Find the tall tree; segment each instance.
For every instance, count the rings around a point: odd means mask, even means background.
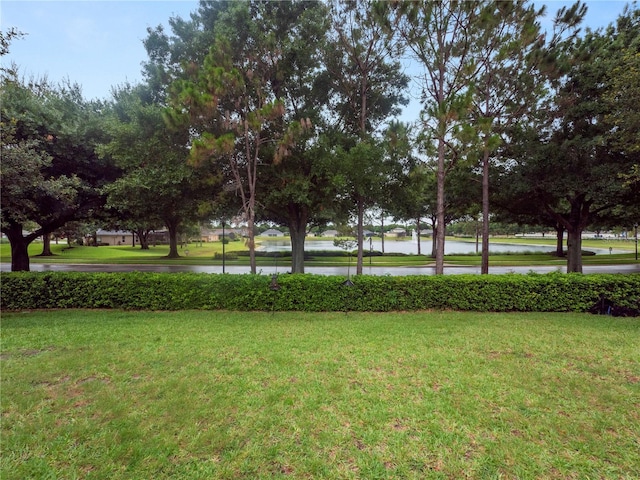
[[[309,121],[298,121],[283,129],[284,101],[278,94],[281,79],[278,75],[283,53],[274,43],[274,33],[265,27],[264,20],[269,17],[270,2],[258,1],[247,3],[234,3],[220,16],[216,25],[216,41],[201,65],[192,64],[185,67],[190,78],[173,83],[172,109],[170,113],[174,122],[187,121],[195,132],[191,152],[191,161],[198,163],[224,160],[230,177],[229,188],[235,189],[241,200],[242,212],[248,227],[251,272],[256,273],[254,226],[258,204],[256,195],[260,168],[272,159],[277,161],[286,154],[288,136],[281,132],[293,133],[309,128]]]
[[[385,131],[383,139],[384,154],[390,165],[390,175],[385,184],[378,201],[380,208],[396,220],[415,221],[418,234],[420,229],[420,220],[426,212],[427,190],[427,183],[425,179],[425,171],[414,152],[415,140],[411,136],[411,125],[402,122],[392,121]],[[418,253],[420,254],[421,243],[418,239]]]
[[[616,28],[617,34],[614,38],[612,48],[616,60],[610,75],[610,80],[603,98],[608,104],[608,112],[604,119],[612,130],[612,140],[616,147],[623,151],[631,153],[640,151],[640,142],[637,134],[640,130],[640,36],[637,32],[640,14],[640,9],[627,5],[624,14],[619,17]],[[607,30],[607,34],[612,33],[613,25]],[[635,171],[637,176],[639,167],[635,164]]]
[[[481,7],[480,2],[449,1],[438,0],[413,2],[380,3],[377,8],[388,15],[388,28],[397,34],[423,71],[419,78],[422,88],[423,111],[421,128],[425,131],[425,138],[434,140],[437,154],[436,251],[436,274],[444,273],[445,209],[445,182],[447,171],[453,167],[461,155],[456,139],[458,134],[469,129],[469,112],[471,108],[471,90],[469,81],[476,67],[476,60],[473,49],[474,29],[478,24]]]
[[[334,180],[335,170],[331,167],[335,151],[327,146],[327,141],[319,134],[315,144],[308,145],[298,142],[290,148],[290,154],[283,158],[280,163],[271,165],[265,169],[259,183],[259,194],[263,205],[259,214],[261,219],[288,226],[291,240],[292,254],[291,273],[304,273],[304,255],[305,237],[309,228],[324,225],[328,222],[335,220],[336,212],[335,201],[337,190]]]
[[[339,187],[338,201],[343,205],[342,210],[355,213],[357,219],[356,240],[358,259],[356,273],[362,275],[363,265],[364,221],[365,209],[370,208],[384,204],[388,193],[387,189],[396,173],[398,165],[385,155],[385,146],[382,140],[371,137],[346,148],[339,146],[335,149],[335,170],[337,174],[334,181]]]
[[[26,34],[14,27],[10,27],[5,31],[0,30],[0,58],[8,54],[10,50],[10,46],[13,40],[23,38]],[[12,65],[8,67],[8,68],[0,64],[0,74],[9,76],[13,76],[17,75],[17,65]]]
[[[134,87],[125,85],[114,92],[115,101],[107,125],[110,141],[102,146],[101,152],[115,159],[124,172],[123,176],[106,188],[109,196],[109,205],[123,216],[125,220],[133,221],[142,234],[148,225],[161,225],[167,226],[170,241],[169,258],[178,258],[178,235],[181,224],[198,220],[207,207],[215,198],[217,192],[215,178],[201,176],[193,167],[187,165],[189,133],[186,129],[172,129],[167,126],[163,117],[164,107],[154,102],[146,86]]]
[[[489,198],[490,160],[499,144],[506,125],[527,117],[527,110],[535,108],[539,97],[542,93],[541,82],[535,80],[534,60],[538,49],[542,46],[537,19],[545,10],[536,10],[533,5],[527,5],[526,0],[518,0],[513,2],[495,1],[488,1],[480,13],[473,41],[474,56],[477,60],[477,68],[472,72],[475,78],[468,79],[474,84],[473,121],[478,136],[482,177],[482,250],[481,273],[486,275],[489,271],[489,243],[490,211]]]
[[[520,148],[525,154],[514,160],[514,166],[509,170],[510,186],[514,195],[522,194],[522,185],[529,184],[527,194],[532,202],[537,202],[541,209],[567,230],[567,272],[582,272],[581,242],[582,231],[598,217],[615,215],[622,205],[637,205],[638,184],[625,182],[624,178],[639,161],[639,152],[622,148],[616,130],[611,128],[606,119],[612,112],[612,106],[606,101],[607,93],[615,83],[616,68],[625,52],[619,46],[637,43],[640,30],[638,10],[626,10],[616,24],[605,31],[590,31],[567,47],[571,53],[568,73],[560,78],[558,90],[554,93],[550,118],[545,128],[533,127],[535,131],[522,136],[527,141]]]
[[[568,7],[561,7],[556,13],[551,31],[541,34],[536,42],[529,45],[524,57],[516,57],[524,60],[525,69],[513,71],[514,90],[520,105],[513,105],[505,110],[507,114],[498,126],[503,139],[496,156],[503,160],[496,163],[491,182],[497,184],[491,195],[497,217],[514,223],[534,225],[555,229],[557,239],[556,254],[559,258],[564,256],[563,246],[565,227],[553,216],[548,213],[543,204],[537,204],[535,196],[525,195],[522,192],[530,188],[530,180],[523,176],[509,175],[504,176],[504,172],[510,172],[513,164],[519,164],[526,158],[530,157],[532,145],[541,146],[554,120],[553,108],[554,94],[560,87],[563,78],[569,70],[573,62],[573,48],[580,32],[580,25],[587,11],[587,6],[579,1]],[[520,192],[518,195],[513,195],[514,190]],[[526,16],[531,16],[530,10]]]
[[[149,59],[143,63],[143,72],[146,82],[156,101],[164,103],[169,93],[169,87],[176,79],[185,78],[185,71],[184,66],[190,64],[197,65],[203,62],[215,40],[216,31],[215,26],[220,15],[231,6],[232,2],[222,1],[200,0],[198,7],[187,19],[177,16],[169,18],[170,33],[161,25],[147,28],[147,36],[143,41]]]
[[[11,242],[12,256],[12,270],[29,270],[28,246],[34,239],[52,232],[70,221],[97,217],[105,202],[100,188],[117,177],[118,173],[108,158],[100,159],[95,152],[96,144],[104,138],[99,113],[103,106],[96,102],[85,102],[78,86],[66,84],[53,86],[43,81],[24,83],[12,75],[2,77],[0,122],[2,126],[2,137],[0,144],[2,161],[1,228]],[[40,227],[23,235],[24,224],[31,221]]]
[[[322,135],[327,122],[323,116],[328,100],[328,78],[322,62],[326,47],[326,36],[329,25],[328,9],[323,3],[300,1],[268,2],[258,20],[263,30],[271,32],[269,41],[271,50],[279,53],[280,59],[275,65],[270,81],[274,95],[283,105],[283,116],[270,126],[270,135],[280,140],[278,145],[274,145],[275,155],[265,151],[265,159],[274,158],[273,162],[263,167],[257,185],[261,207],[258,213],[261,219],[273,221],[289,228],[292,251],[291,272],[304,274],[304,243],[309,224],[323,224],[330,220],[331,206],[335,191],[330,181],[331,173],[327,165],[329,157]]]
[[[355,214],[357,219],[357,241],[358,251],[356,273],[361,274],[363,270],[364,216],[365,208],[374,206],[368,203],[376,194],[385,178],[376,174],[378,167],[374,165],[363,165],[359,155],[364,154],[369,162],[382,160],[383,156],[374,152],[378,143],[373,137],[387,118],[399,113],[399,106],[408,102],[403,94],[409,80],[402,72],[398,59],[401,51],[392,33],[383,26],[369,0],[350,0],[332,3],[333,48],[328,51],[326,63],[332,79],[336,99],[333,107],[337,123],[344,134],[353,136],[357,141],[344,137],[342,160],[352,165],[345,164],[342,172],[347,176],[345,185],[352,188],[348,195],[354,203]],[[364,178],[363,171],[366,166],[373,178]]]

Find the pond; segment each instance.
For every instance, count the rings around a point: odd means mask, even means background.
[[[521,245],[491,243],[489,249],[491,253],[551,252],[555,250],[555,246]],[[416,240],[405,240],[387,239],[384,243],[384,253],[395,253],[418,254],[418,245]],[[462,242],[448,239],[445,243],[445,255],[476,253],[476,242]],[[291,247],[290,240],[267,240],[260,243],[258,250],[267,252],[290,251]],[[335,246],[332,240],[306,240],[305,245],[305,252],[342,250]],[[378,240],[370,240],[366,239],[364,247],[365,250],[382,251],[382,242]],[[421,253],[427,255],[431,253],[432,243],[430,239],[421,240]]]

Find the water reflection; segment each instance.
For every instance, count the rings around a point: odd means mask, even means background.
[[[489,249],[492,254],[503,252],[508,253],[538,252],[542,253],[554,251],[556,247],[548,246],[491,243]],[[384,242],[384,253],[418,254],[418,245],[416,241],[391,239]],[[445,255],[460,254],[476,253],[476,244],[472,242],[463,242],[448,239],[445,243]],[[287,240],[263,240],[258,249],[265,252],[291,251],[291,242]],[[305,251],[335,251],[341,249],[335,246],[331,240],[306,240],[305,245]],[[382,242],[378,240],[365,240],[364,250],[382,251]],[[432,240],[422,240],[420,250],[423,255],[430,255],[432,247]],[[477,251],[481,251],[480,245]]]

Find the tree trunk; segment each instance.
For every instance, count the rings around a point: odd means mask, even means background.
[[[417,242],[417,254],[421,256],[421,243],[420,236],[421,232],[420,225],[420,219],[418,216],[416,223],[416,232],[417,238],[416,236]]]
[[[51,239],[49,234],[45,234],[42,236],[43,240],[43,248],[42,253],[38,256],[53,256],[52,252],[51,251]]]
[[[32,240],[29,240],[22,235],[22,224],[12,224],[3,232],[6,234],[11,246],[11,271],[30,271],[30,262],[28,252],[28,247]]]
[[[385,234],[384,229],[384,211],[381,216],[381,251],[384,255],[385,250],[384,235]]]
[[[290,205],[289,212],[289,228],[291,240],[292,257],[291,266],[291,273],[304,273],[304,250],[307,222],[306,209],[293,205]]]
[[[556,232],[556,250],[555,255],[560,258],[564,257],[564,233],[565,229],[562,225],[558,224],[555,228]]]
[[[569,199],[570,209],[568,215],[564,216],[559,214],[555,214],[556,221],[564,227],[567,232],[567,273],[582,273],[582,231],[589,222],[591,201],[586,200],[586,194],[581,194]],[[547,206],[548,211],[553,214],[553,210]]]
[[[254,233],[255,215],[252,209],[250,211],[247,222],[248,226],[248,243],[250,262],[250,274],[257,274],[257,268],[255,250],[255,235]]]
[[[437,224],[433,223],[432,224],[433,228],[432,241],[432,246],[431,257],[434,258],[436,257],[437,247]]]
[[[363,246],[364,230],[363,226],[364,220],[364,202],[360,197],[357,202],[357,258],[356,275],[361,275],[363,272]]]
[[[149,250],[149,231],[141,228],[137,229],[134,233],[134,240],[137,234],[140,245],[141,250]]]
[[[485,144],[483,160],[482,189],[482,249],[481,270],[481,274],[489,274],[489,152],[487,143],[489,139],[485,139]]]
[[[567,273],[582,273],[582,258],[581,237],[582,231],[578,228],[572,228],[567,230]]]
[[[165,220],[166,225],[169,232],[169,253],[166,257],[172,259],[179,258],[180,256],[178,252],[178,232],[179,220],[172,219],[168,221]]]
[[[445,203],[444,199],[445,191],[445,141],[443,137],[438,140],[438,156],[437,179],[436,215],[436,221],[437,227],[435,237],[436,244],[435,247],[435,253],[436,261],[435,272],[438,276],[444,274],[444,248],[445,238],[444,234],[445,214]]]

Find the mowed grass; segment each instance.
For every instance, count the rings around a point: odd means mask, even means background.
[[[222,244],[218,242],[192,244],[178,249],[180,259],[166,259],[169,252],[169,245],[152,246],[147,250],[143,250],[138,246],[134,247],[130,245],[114,246],[104,246],[96,247],[75,245],[71,247],[64,243],[50,245],[53,256],[43,257],[39,256],[42,252],[42,243],[33,242],[29,247],[30,261],[34,263],[100,263],[123,264],[170,263],[189,263],[200,264],[209,260],[211,264],[218,263],[213,261],[215,254],[222,252]],[[2,261],[9,262],[11,258],[10,244],[4,243],[0,245],[0,257]],[[231,242],[225,246],[225,252],[248,250],[242,241]]]
[[[521,479],[631,479],[640,477],[640,321],[582,314],[506,314],[439,312],[365,314],[73,311],[14,312],[2,314],[2,435],[1,478],[190,479],[392,479],[516,478]]]
[[[215,255],[222,253],[222,245],[219,241],[209,243],[193,243],[178,249],[180,257],[176,259],[168,259],[169,245],[161,245],[145,250],[128,245],[91,247],[85,246],[74,246],[70,248],[65,244],[51,244],[53,256],[41,257],[42,243],[33,243],[29,246],[30,262],[35,263],[57,264],[62,263],[97,264],[152,264],[165,265],[169,264],[192,265],[222,265],[221,258],[215,259]],[[585,249],[594,248],[605,249],[611,246],[617,251],[627,251],[627,253],[600,253],[594,256],[583,256],[583,264],[589,265],[637,264],[633,250],[635,244],[629,241],[585,240]],[[568,260],[543,253],[528,252],[519,254],[498,252],[490,256],[490,265],[498,266],[547,265],[565,266]],[[364,259],[364,266],[420,266],[434,263],[435,259],[427,255],[414,255],[373,257]],[[313,239],[308,239],[306,245],[309,257],[304,264],[308,266],[345,266],[350,263],[355,266],[356,259],[354,255],[350,260],[347,256],[313,256]],[[481,264],[481,255],[445,255],[445,263],[452,265],[477,266]],[[554,246],[555,239],[503,239],[499,238],[495,242],[520,244],[529,240],[533,250],[535,245]],[[285,269],[290,267],[290,257],[276,258],[257,257],[258,266],[271,266],[277,264]],[[249,251],[243,241],[233,241],[226,245],[225,252]],[[11,252],[9,243],[1,243],[0,248],[0,261],[11,262]],[[241,256],[234,260],[226,259],[226,265],[250,265],[248,256]],[[458,242],[466,239],[455,238]]]
[[[610,247],[616,250],[621,250],[634,251],[635,247],[635,238],[631,237],[626,239],[618,238],[582,238],[582,248],[587,250],[592,249],[607,249]],[[491,243],[540,246],[538,245],[551,246],[556,247],[556,238],[552,236],[540,237],[510,237],[497,236],[489,238]],[[476,243],[475,238],[463,237],[452,237],[452,239],[469,243]],[[566,237],[564,247],[566,250]]]
[[[222,254],[222,244],[218,242],[192,244],[178,249],[179,258],[168,259],[169,245],[152,246],[147,250],[142,250],[138,247],[126,246],[102,246],[98,247],[82,246],[69,247],[65,244],[51,245],[52,256],[41,257],[42,243],[32,243],[29,247],[30,262],[52,264],[76,263],[81,264],[107,264],[210,265],[222,265],[221,258],[215,259],[215,254]],[[421,255],[375,257],[365,259],[365,265],[389,266],[420,265],[433,262],[432,258]],[[355,266],[356,258],[343,255],[333,257],[323,255],[315,256],[310,252],[305,264],[311,266],[346,266],[350,263]],[[290,267],[291,261],[290,256],[280,258],[259,256],[256,263],[260,266],[272,266],[276,264],[284,268]],[[248,247],[241,241],[234,241],[225,246],[226,253],[242,251],[248,252]],[[10,244],[0,244],[0,261],[11,262]],[[233,260],[227,259],[225,264],[248,266],[250,257],[246,254]],[[308,249],[313,249],[313,240],[306,243]]]

